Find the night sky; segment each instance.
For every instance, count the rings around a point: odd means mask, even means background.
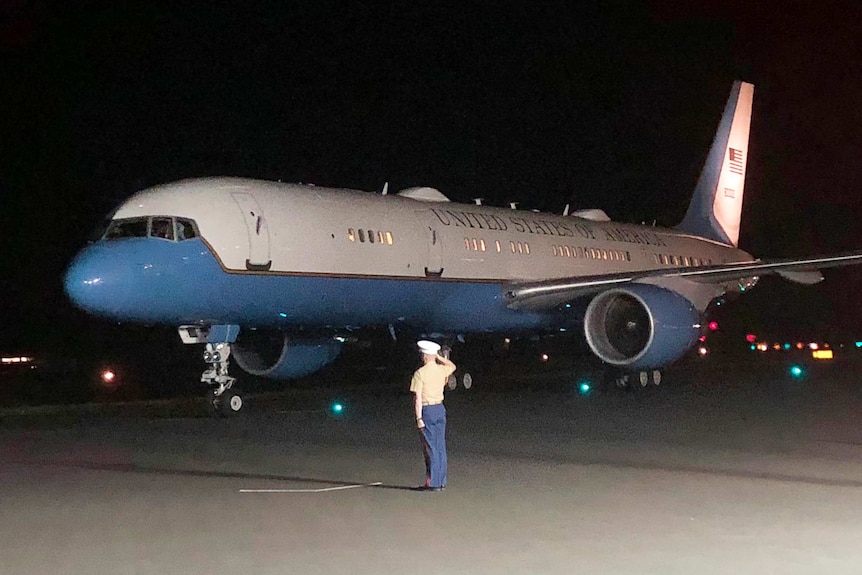
[[[106,214],[128,195],[147,186],[188,177],[230,175],[372,190],[430,184],[458,202],[481,197],[487,204],[553,211],[598,207],[618,221],[675,225],[682,217],[734,79],[756,84],[741,246],[759,257],[792,257],[862,248],[857,221],[862,217],[862,75],[858,28],[862,13],[858,3],[730,3],[711,9],[690,8],[687,2],[561,2],[405,3],[315,2],[223,3],[0,0],[0,242],[0,350],[67,341],[94,324],[65,300],[60,283],[65,266]],[[862,268],[828,271],[826,283],[810,289],[770,279],[737,303],[726,320],[734,329],[800,336],[860,334]]]

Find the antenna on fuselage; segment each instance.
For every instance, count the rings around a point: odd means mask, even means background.
[[[518,202],[510,202],[509,205],[511,209],[516,210]]]
[[[475,205],[480,206],[482,205],[483,198],[474,198],[473,200],[475,204]]]
[[[388,180],[384,185],[382,190],[381,195],[387,195],[388,191]]]
[[[569,212],[570,206],[571,205],[567,203],[564,208],[562,215],[565,216],[567,216]]]

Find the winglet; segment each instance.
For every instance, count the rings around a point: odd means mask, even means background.
[[[680,231],[718,241],[733,246],[738,245],[741,212],[748,152],[749,132],[754,86],[748,83],[736,81],[733,86],[712,145],[697,184],[685,217],[677,227]]]

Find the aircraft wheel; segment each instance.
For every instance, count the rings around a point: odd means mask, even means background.
[[[221,397],[216,397],[214,389],[209,389],[206,394],[206,399],[207,413],[212,417],[221,417]]]
[[[469,373],[465,373],[462,377],[462,384],[465,389],[469,389],[472,387],[473,383],[473,378],[471,374]]]
[[[241,412],[244,404],[243,398],[239,390],[231,388],[224,391],[221,396],[221,412],[223,416],[228,417],[235,415]]]
[[[650,382],[650,372],[644,371],[638,372],[638,378],[637,382],[642,388],[647,386]]]
[[[450,375],[447,380],[447,385],[450,390],[455,390],[457,386],[457,380],[455,376],[454,375]]]
[[[629,383],[630,377],[628,374],[622,374],[614,378],[614,384],[620,389],[625,389],[629,387]]]

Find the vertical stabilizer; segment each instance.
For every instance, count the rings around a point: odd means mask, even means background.
[[[748,83],[736,81],[733,86],[712,145],[699,178],[686,215],[676,229],[683,232],[719,241],[735,247],[738,243],[745,175],[748,153],[749,132],[754,86]]]

